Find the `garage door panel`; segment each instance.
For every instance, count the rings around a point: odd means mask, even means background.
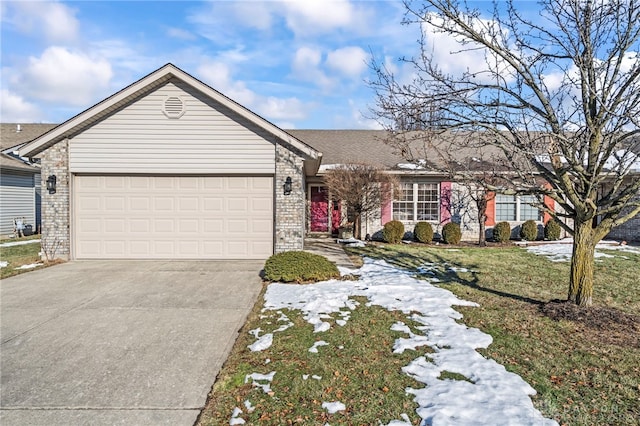
[[[224,177],[76,176],[74,182],[74,250],[76,258],[141,258],[228,259],[264,259],[273,253],[273,177]]]
[[[125,189],[125,177],[123,176],[109,176],[111,177],[106,177],[104,180],[104,187],[107,189],[118,189],[120,190]]]
[[[129,240],[129,251],[133,258],[141,258],[148,255],[150,252],[151,245],[149,241],[145,240]]]

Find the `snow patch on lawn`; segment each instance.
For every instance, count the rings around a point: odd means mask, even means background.
[[[38,239],[33,239],[31,240],[19,241],[4,243],[0,244],[0,247],[8,247],[24,245],[38,243],[42,240]]]
[[[238,417],[241,413],[242,415],[242,410],[237,407],[233,410],[232,414],[231,419],[229,423],[231,426],[236,425],[241,425],[245,424],[245,420],[239,417]]]
[[[270,385],[276,373],[277,372],[273,371],[268,374],[253,373],[246,375],[244,383],[248,383],[251,378],[252,382],[252,386],[261,388],[264,393],[268,393],[272,392]],[[259,383],[261,382],[269,382],[267,383]]]
[[[20,270],[27,269],[32,269],[43,265],[43,263],[32,263],[34,264],[28,264],[18,267],[14,269]]]
[[[312,347],[308,349],[309,352],[314,353],[318,353],[318,347],[324,346],[328,346],[330,344],[325,341],[323,341],[322,340],[314,343]]]
[[[343,411],[346,410],[346,406],[342,403],[337,401],[335,402],[323,402],[321,407],[327,410],[329,414],[333,414],[339,411]]]
[[[548,257],[551,262],[565,262],[570,261],[572,254],[573,246],[571,240],[563,240],[563,243],[554,242],[538,245],[534,245],[526,247],[527,251],[534,254]],[[614,255],[602,252],[601,250],[608,250],[626,252],[640,254],[640,248],[635,246],[621,245],[615,242],[607,241],[602,241],[596,245],[595,258],[610,258],[615,257]]]
[[[273,341],[273,335],[272,333],[268,333],[258,338],[258,340],[251,345],[247,346],[252,352],[261,351],[268,349],[272,345]]]
[[[395,342],[393,351],[400,352],[430,345],[434,353],[418,357],[402,370],[427,386],[419,389],[409,388],[405,390],[414,395],[419,407],[416,412],[429,424],[497,424],[540,425],[556,425],[553,420],[545,419],[534,407],[529,397],[536,391],[519,376],[509,372],[501,365],[480,355],[475,349],[488,347],[492,341],[491,336],[457,322],[463,316],[451,306],[479,306],[474,303],[460,299],[452,293],[413,276],[411,272],[399,269],[381,260],[365,259],[365,264],[360,270],[360,281],[344,281],[332,280],[305,286],[275,283],[269,285],[265,294],[265,310],[293,309],[301,311],[305,320],[314,325],[317,332],[329,330],[332,325],[322,319],[353,310],[358,306],[352,298],[359,295],[368,298],[368,304],[406,313],[418,325],[412,330],[402,321],[393,325],[392,330],[407,334]],[[460,374],[470,381],[439,378],[444,371]],[[399,421],[391,423],[398,425],[403,423]],[[342,320],[347,321],[349,317],[343,316]]]

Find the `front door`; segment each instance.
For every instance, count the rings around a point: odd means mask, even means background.
[[[319,186],[310,186],[310,231],[312,232],[337,234],[341,219],[341,207],[339,202],[330,202],[328,188]]]
[[[310,232],[320,232],[327,233],[329,224],[329,200],[327,187],[311,186],[310,191]]]

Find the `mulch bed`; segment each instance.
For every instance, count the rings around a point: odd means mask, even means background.
[[[589,334],[597,341],[606,344],[629,347],[640,347],[640,316],[622,312],[613,308],[599,306],[583,307],[578,306],[571,302],[559,300],[555,300],[544,304],[540,308],[543,314],[556,321],[565,320],[571,321],[582,327],[589,329]]]

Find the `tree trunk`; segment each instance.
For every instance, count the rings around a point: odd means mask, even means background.
[[[484,247],[487,245],[486,242],[486,229],[485,222],[484,218],[480,218],[479,221],[479,236],[478,243],[480,247]]]
[[[360,213],[355,216],[354,221],[354,237],[357,239],[361,239],[361,215]]]
[[[575,229],[573,245],[573,252],[571,260],[571,267],[570,282],[568,296],[568,300],[580,306],[590,306],[592,302],[594,271],[594,260],[595,246],[597,242],[594,237],[594,231],[591,226],[591,220],[575,222]]]
[[[487,217],[486,212],[488,204],[487,195],[486,191],[483,191],[480,195],[476,197],[477,217],[479,226],[479,230],[478,243],[480,247],[486,247],[486,223]]]

